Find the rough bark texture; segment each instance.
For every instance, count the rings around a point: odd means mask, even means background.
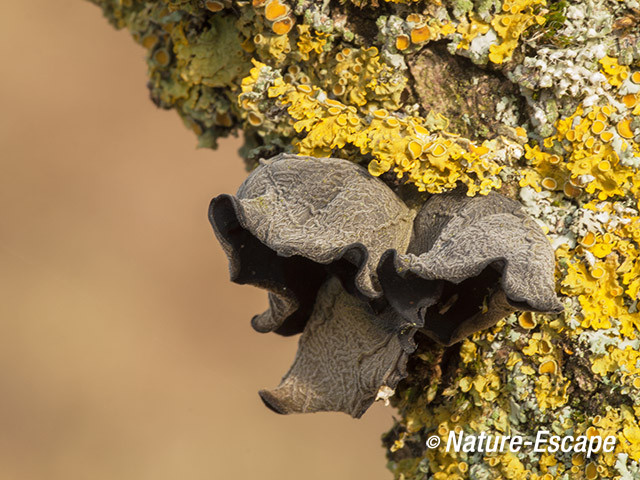
[[[525,111],[525,100],[520,97],[517,87],[500,73],[476,66],[473,62],[458,55],[451,55],[443,43],[432,48],[426,48],[407,58],[413,86],[424,112],[436,112],[450,120],[449,129],[468,138],[479,140],[513,134],[500,120],[496,98],[496,91],[508,100],[518,114]]]
[[[215,147],[216,139],[242,129],[247,140],[242,153],[250,169],[260,160],[282,152],[347,159],[367,167],[369,174],[379,177],[416,211],[429,197],[462,187],[470,197],[495,190],[520,202],[525,212],[539,223],[556,251],[556,291],[565,307],[563,314],[549,315],[516,312],[492,327],[445,349],[417,333],[417,349],[408,360],[408,377],[399,384],[391,400],[400,413],[396,425],[384,438],[391,470],[397,479],[640,478],[640,317],[637,306],[640,283],[640,170],[640,5],[636,0],[574,1],[526,0],[339,0],[320,2],[305,0],[93,0],[117,28],[129,28],[135,40],[147,49],[151,98],[162,108],[175,108],[204,147]],[[582,453],[483,452],[446,452],[445,445],[450,430],[467,434],[522,435],[531,440],[540,429],[563,435],[616,436],[616,450],[586,458]],[[427,449],[424,442],[434,434],[444,440],[439,447]]]

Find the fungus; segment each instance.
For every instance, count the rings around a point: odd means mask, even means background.
[[[240,187],[236,196],[220,195],[212,201],[209,214],[212,226],[229,259],[232,282],[250,284],[269,290],[269,309],[251,320],[253,328],[260,332],[275,332],[282,335],[302,334],[294,363],[277,388],[259,392],[266,405],[278,413],[341,411],[359,418],[381,392],[390,392],[406,374],[406,361],[415,348],[413,338],[418,329],[444,345],[454,344],[470,334],[490,326],[515,310],[556,312],[562,309],[553,291],[554,258],[550,245],[539,227],[521,211],[518,203],[495,193],[485,197],[468,197],[460,191],[434,196],[425,203],[417,217],[391,189],[360,166],[345,160],[283,154],[261,163]]]
[[[555,262],[553,251],[541,228],[525,214],[517,202],[492,192],[485,196],[468,197],[459,190],[450,193],[435,195],[426,202],[414,222],[414,235],[407,254],[386,252],[378,269],[378,277],[386,296],[394,308],[433,339],[445,345],[450,345],[477,331],[495,325],[498,321],[516,310],[540,312],[561,312],[563,308],[555,294],[553,273]],[[420,303],[424,293],[438,287],[441,293],[437,302],[431,306]]]
[[[321,286],[312,312],[301,338],[294,363],[278,387],[272,390],[260,390],[260,395],[266,405],[278,413],[329,411],[343,411],[357,418],[363,414],[375,399],[381,389],[395,389],[398,381],[406,375],[405,367],[410,350],[405,347],[402,340],[393,327],[398,324],[398,315],[388,309],[382,314],[376,314],[367,304],[348,294],[336,277],[332,277]]]
[[[304,331],[294,365],[277,389],[261,392],[261,397],[269,407],[280,413],[326,411],[343,411],[359,418],[373,401],[382,385],[393,389],[402,376],[411,344],[402,341],[404,331],[401,317],[389,309],[375,309],[366,301],[379,296],[374,270],[382,253],[393,247],[405,252],[409,242],[414,215],[383,182],[369,175],[363,168],[344,160],[328,158],[319,159],[284,154],[261,163],[241,186],[236,197],[222,195],[211,201],[210,218],[216,234],[229,258],[232,281],[242,284],[252,284],[269,290],[270,309],[252,319],[252,326],[258,331],[292,335]]]

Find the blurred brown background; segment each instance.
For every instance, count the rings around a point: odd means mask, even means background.
[[[0,21],[0,374],[0,479],[105,479],[134,480],[254,478],[266,479],[388,479],[380,435],[391,426],[392,410],[377,404],[359,421],[338,413],[280,417],[262,405],[256,390],[277,385],[293,359],[298,339],[256,334],[249,326],[251,316],[267,307],[265,292],[229,283],[226,261],[205,217],[210,197],[223,192],[234,192],[245,175],[237,151],[239,139],[225,140],[218,151],[195,150],[195,136],[185,129],[176,113],[157,110],[147,98],[144,53],[125,33],[112,30],[97,7],[81,0],[31,0],[5,3]]]

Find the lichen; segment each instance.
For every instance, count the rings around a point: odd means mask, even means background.
[[[467,184],[469,195],[487,192],[500,186],[500,179],[497,175],[501,169],[500,163],[510,145],[505,141],[486,141],[479,145],[460,139],[446,131],[441,133],[431,132],[423,126],[424,119],[395,114],[384,108],[376,108],[368,112],[330,98],[326,92],[315,86],[300,85],[295,87],[276,75],[268,88],[267,97],[275,100],[272,104],[266,102],[262,104],[263,112],[285,105],[289,118],[288,124],[300,135],[291,142],[297,153],[319,157],[328,156],[348,145],[356,147],[361,155],[371,155],[373,159],[368,166],[370,174],[378,176],[392,169],[400,179],[405,176],[422,191],[438,193],[455,188],[458,182]],[[265,71],[270,71],[266,65],[257,63],[250,75],[244,82],[240,102],[252,97],[256,92],[254,88]],[[383,101],[370,107],[383,107],[389,95],[385,89],[376,95]],[[247,101],[248,108],[256,106]]]

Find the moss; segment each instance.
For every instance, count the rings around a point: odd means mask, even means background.
[[[544,42],[558,47],[565,47],[571,44],[571,37],[559,33],[565,25],[566,19],[566,11],[569,3],[565,0],[551,1],[548,6],[548,12],[544,15],[545,23],[532,29],[532,35],[536,35],[540,33]]]

